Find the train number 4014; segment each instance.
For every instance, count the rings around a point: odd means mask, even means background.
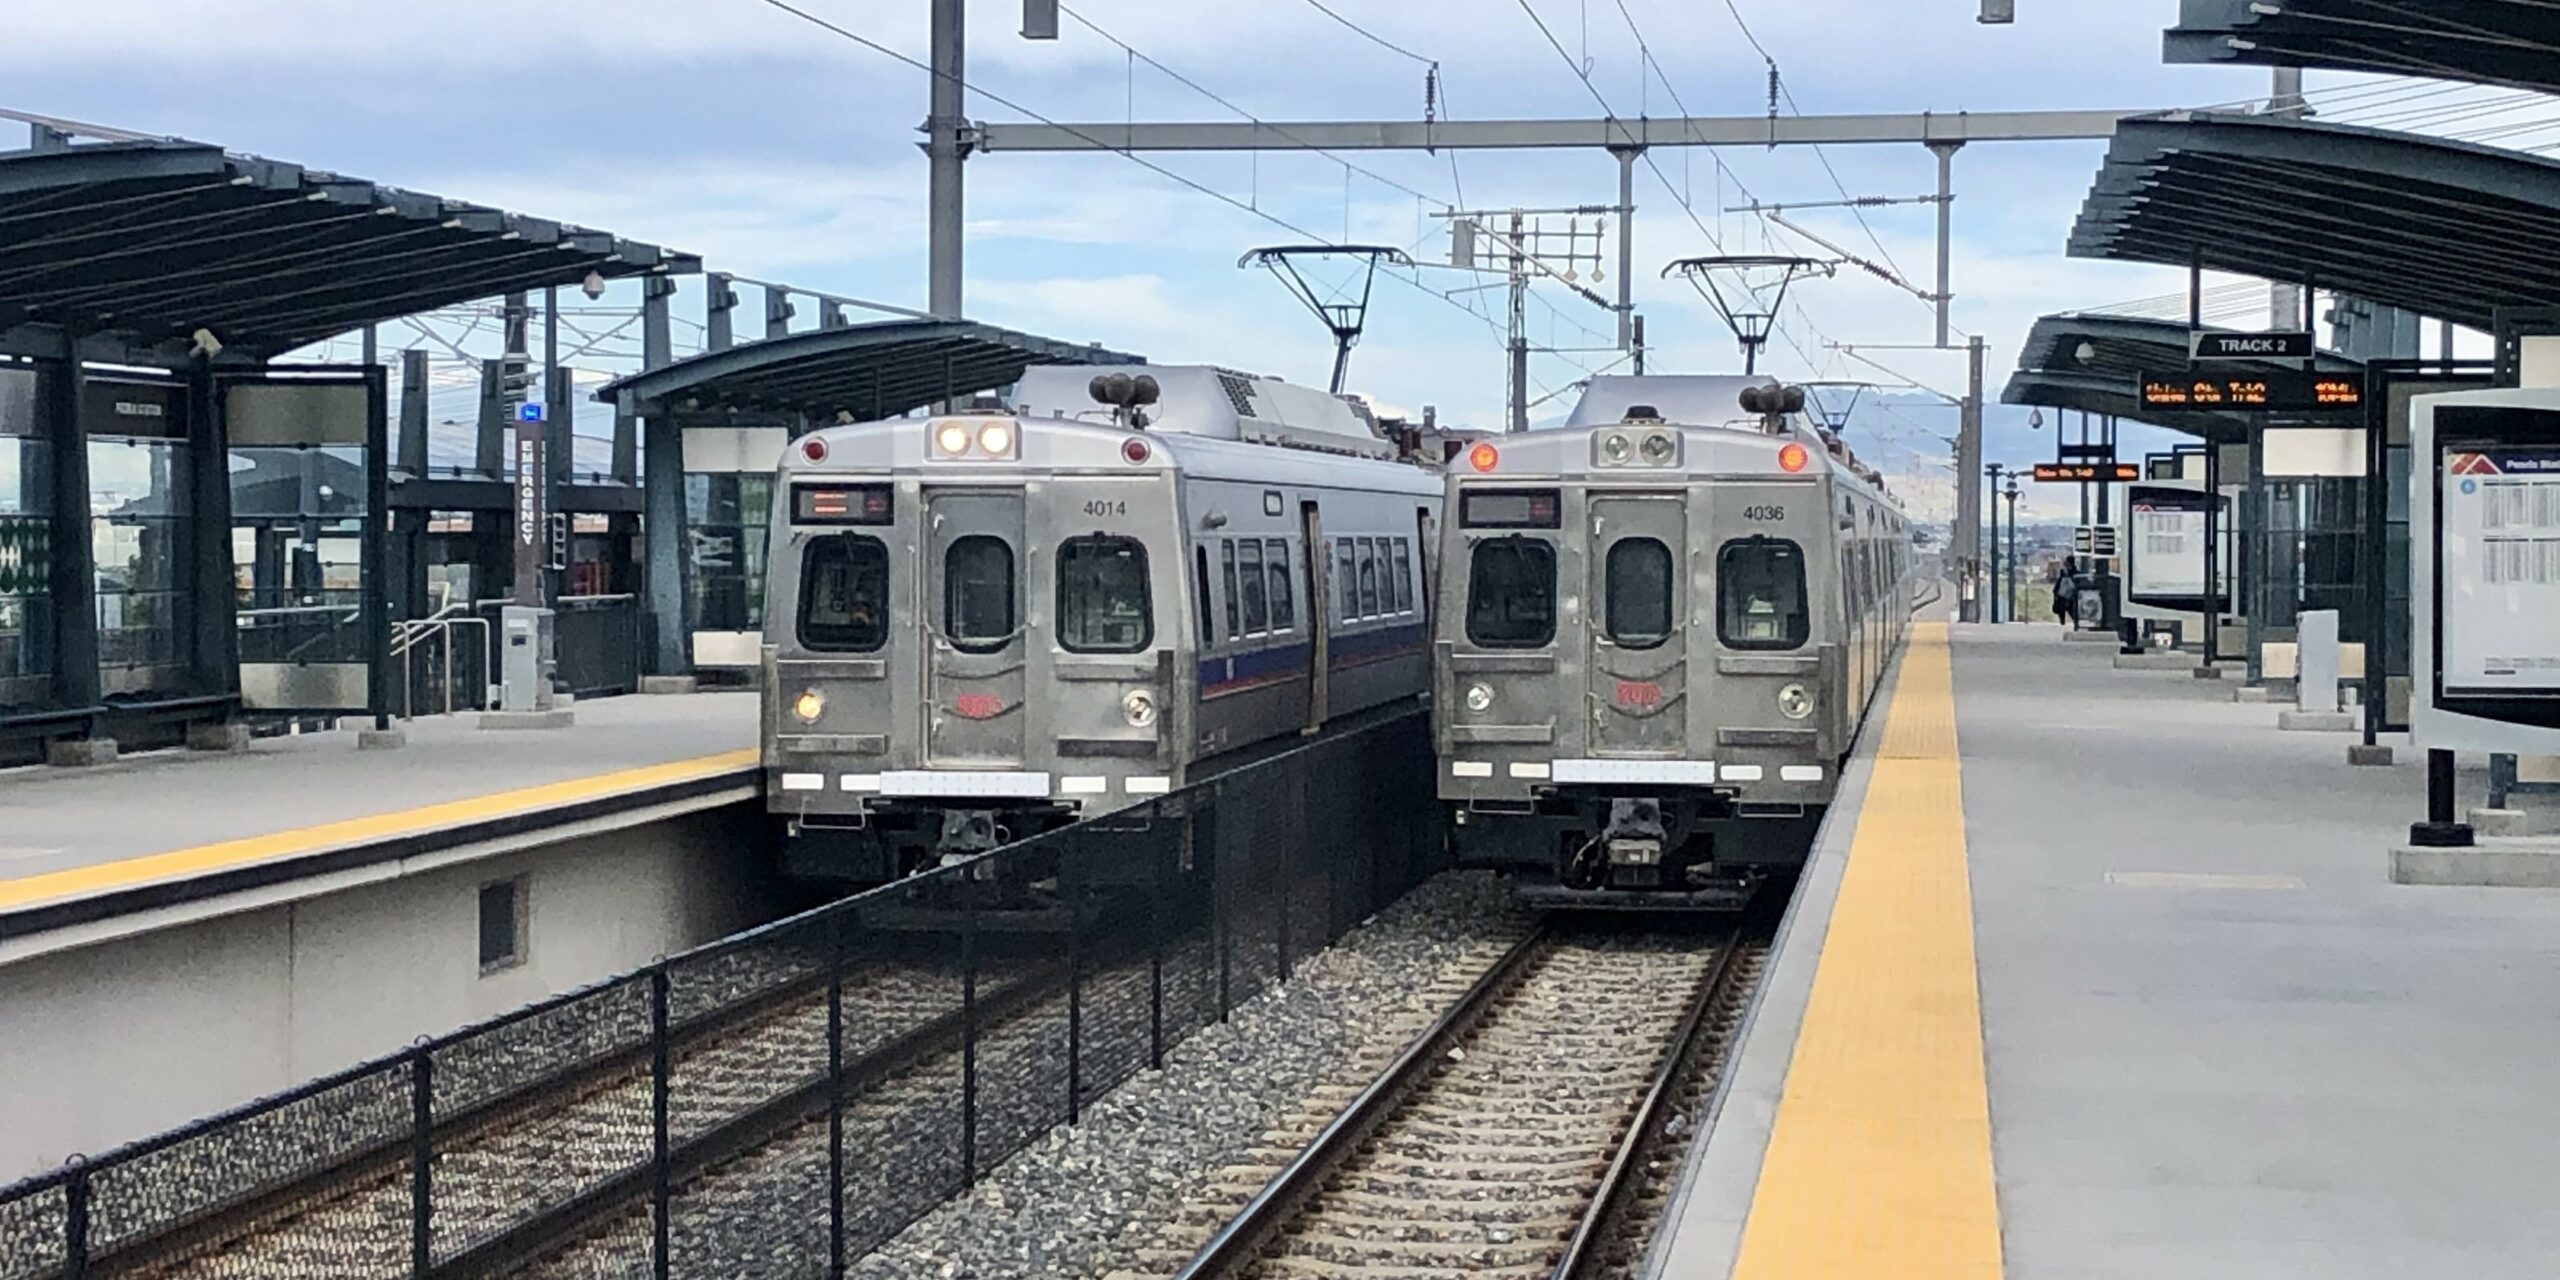
[[[1123,516],[1127,515],[1127,501],[1122,499],[1094,499],[1083,503],[1083,514],[1088,517]]]
[[[1786,517],[1785,507],[1778,505],[1754,505],[1744,507],[1743,515],[1746,520],[1769,522],[1783,521]]]

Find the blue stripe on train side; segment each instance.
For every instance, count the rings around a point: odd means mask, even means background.
[[[1202,698],[1214,698],[1305,677],[1310,665],[1312,644],[1300,640],[1235,655],[1202,659],[1198,664],[1197,677]],[[1419,652],[1425,648],[1423,626],[1418,623],[1332,636],[1329,667],[1335,671]]]

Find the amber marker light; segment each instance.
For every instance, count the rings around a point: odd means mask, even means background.
[[[1479,472],[1491,472],[1497,466],[1499,459],[1499,450],[1489,443],[1479,442],[1469,450],[1468,457],[1470,467]]]
[[[1782,447],[1778,455],[1778,463],[1781,469],[1789,474],[1803,472],[1809,461],[1809,453],[1801,443],[1789,442]]]

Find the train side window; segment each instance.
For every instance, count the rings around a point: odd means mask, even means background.
[[[1280,539],[1270,539],[1266,545],[1266,562],[1271,629],[1276,632],[1290,632],[1295,628],[1294,587],[1288,541]]]
[[[1413,582],[1410,545],[1406,539],[1398,538],[1392,542],[1392,580],[1395,597],[1395,611],[1399,613],[1412,612],[1415,589]]]
[[[1810,638],[1803,551],[1795,542],[1757,536],[1726,543],[1719,553],[1717,590],[1720,639],[1728,648],[1774,650],[1799,648]]]
[[[1074,653],[1134,653],[1144,650],[1152,640],[1152,608],[1145,548],[1135,539],[1116,536],[1082,536],[1068,539],[1059,549],[1057,565],[1058,631],[1060,647]]]
[[[1257,538],[1242,541],[1238,555],[1238,571],[1241,588],[1244,631],[1249,635],[1260,634],[1269,630],[1270,624],[1262,559],[1262,544]]]
[[[1224,609],[1227,639],[1240,639],[1243,633],[1236,549],[1232,541],[1222,539],[1220,545],[1221,550]]]
[[[1623,648],[1646,649],[1658,647],[1671,637],[1673,613],[1673,556],[1666,544],[1650,537],[1623,537],[1611,545],[1605,563],[1605,624],[1608,637]]]
[[[1208,548],[1204,545],[1195,546],[1195,599],[1198,618],[1198,644],[1204,649],[1213,646],[1218,638],[1212,599],[1211,576]]]
[[[854,534],[811,538],[804,553],[798,616],[798,639],[810,650],[836,652],[871,652],[883,647],[887,634],[889,558],[884,544],[876,538]]]
[[[998,536],[974,533],[954,540],[944,553],[944,631],[957,648],[981,653],[999,648],[1010,640],[1016,629],[1015,561],[1012,547]]]
[[[1477,542],[1471,554],[1466,627],[1469,642],[1484,648],[1540,648],[1552,642],[1556,627],[1556,555],[1550,543],[1527,537],[1504,537]]]
[[[1333,539],[1336,550],[1336,572],[1333,588],[1339,602],[1338,621],[1349,622],[1358,617],[1357,570],[1353,540],[1348,538]]]
[[[1367,618],[1382,616],[1379,590],[1376,539],[1358,539],[1358,569],[1360,604],[1360,616]]]

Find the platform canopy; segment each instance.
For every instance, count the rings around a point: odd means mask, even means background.
[[[2316,286],[2478,329],[2492,329],[2498,308],[2549,306],[2560,301],[2560,163],[2517,152],[2378,130],[2274,117],[2182,112],[2125,121],[2068,242],[2072,256],[2186,266]]]
[[[2189,366],[2189,325],[2183,320],[2098,313],[2064,313],[2042,317],[2032,326],[2013,375],[2002,394],[2002,403],[2076,410],[2145,422],[2214,439],[2244,437],[2249,418],[2242,414],[2159,414],[2146,412],[2139,403],[2138,387],[2141,374],[2183,371]],[[2347,374],[2362,371],[2361,362],[2321,351],[2312,366],[2318,372]],[[2218,363],[2216,367],[2231,374],[2300,367],[2290,363],[2240,361]],[[2206,325],[2202,333],[2232,333],[2241,331]]]
[[[932,403],[1011,385],[1032,365],[1145,363],[1144,357],[966,321],[905,319],[816,330],[708,352],[607,384],[596,395],[627,413],[652,414],[664,412],[790,415],[825,421],[846,413],[858,421],[892,417]]]
[[[2183,0],[2179,25],[2165,33],[2166,57],[2172,63],[2236,63],[2380,73],[2511,85],[2560,93],[2560,11],[2547,0],[2188,0]]]
[[[697,272],[698,258],[583,228],[186,141],[123,136],[114,141],[69,142],[0,154],[0,349],[41,355],[61,351],[65,336],[115,340],[138,356],[185,357],[198,330],[210,331],[229,355],[263,358],[363,326],[481,297],[603,278]]]

